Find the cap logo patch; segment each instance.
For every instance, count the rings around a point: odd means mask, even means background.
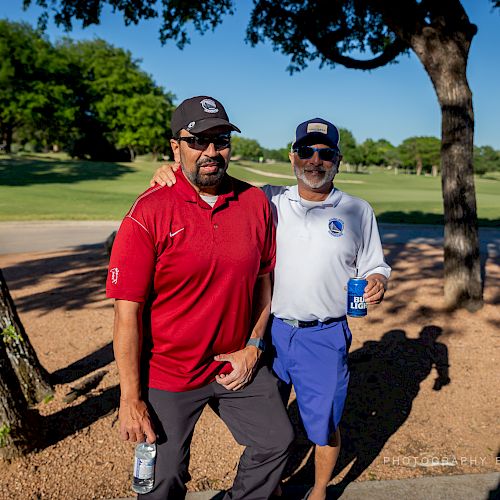
[[[214,100],[210,99],[203,99],[200,103],[204,111],[208,113],[216,113],[219,111],[216,104]]]
[[[194,127],[196,122],[194,121],[192,121],[187,125],[186,130],[190,131],[188,130],[190,130]]]
[[[307,133],[320,133],[327,134],[328,132],[328,127],[326,124],[320,123],[309,123],[307,126]]]
[[[329,226],[329,232],[332,236],[337,237],[339,237],[343,235],[344,227],[344,223],[341,219],[335,218],[333,218],[329,220],[328,228]]]

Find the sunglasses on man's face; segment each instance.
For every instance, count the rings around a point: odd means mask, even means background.
[[[177,140],[186,142],[190,148],[202,151],[208,148],[210,144],[214,144],[215,149],[218,151],[230,147],[230,142],[231,138],[230,134],[221,134],[213,136],[198,136],[178,137]]]
[[[319,157],[322,161],[326,161],[330,162],[334,160],[339,154],[337,150],[333,148],[317,148],[310,146],[301,146],[294,149],[294,151],[300,159],[311,159],[315,152],[318,152]]]

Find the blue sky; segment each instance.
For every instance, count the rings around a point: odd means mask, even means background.
[[[180,52],[172,41],[163,47],[158,39],[159,20],[153,20],[126,27],[121,16],[105,9],[100,24],[84,30],[76,26],[68,35],[76,39],[102,38],[116,46],[130,50],[134,58],[142,60],[141,67],[153,76],[156,82],[175,94],[177,103],[186,98],[202,94],[212,95],[223,102],[232,122],[239,126],[243,136],[256,139],[264,146],[274,148],[283,147],[292,139],[297,123],[318,115],[352,131],[357,140],[385,138],[397,145],[406,137],[418,135],[440,135],[440,113],[436,97],[429,78],[414,55],[400,57],[399,63],[369,72],[350,70],[340,67],[319,69],[317,62],[305,70],[290,76],[287,70],[288,58],[273,50],[269,44],[261,44],[253,48],[244,42],[245,30],[252,4],[250,0],[238,0],[236,14],[228,17],[219,28],[202,36],[193,32],[191,44]],[[476,124],[475,141],[477,145],[490,145],[500,150],[500,10],[492,12],[489,0],[463,0],[470,20],[478,25],[479,31],[473,41],[469,60],[468,77],[473,93]],[[0,17],[35,24],[40,10],[34,7],[22,11],[22,0],[1,0]],[[64,31],[50,23],[47,34],[53,40],[65,35]]]

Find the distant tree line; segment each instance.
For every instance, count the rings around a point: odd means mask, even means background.
[[[6,152],[11,152],[14,145],[21,148],[46,151],[56,148],[64,150],[74,157],[98,160],[133,160],[135,155],[150,152],[156,155],[169,150],[170,119],[173,108],[173,95],[165,91],[153,81],[152,77],[140,69],[139,64],[128,51],[114,47],[103,40],[75,41],[66,38],[53,44],[47,38],[27,24],[0,20],[0,144]]]
[[[344,128],[340,128],[340,143],[343,156],[343,161],[355,170],[363,166],[375,166],[410,169],[417,174],[428,173],[436,175],[440,172],[440,157],[441,141],[436,137],[410,137],[402,141],[399,145],[395,146],[385,139],[374,140],[370,138],[359,144],[351,132]],[[260,157],[266,160],[287,161],[291,145],[278,149],[267,149],[263,147],[255,140],[238,136],[233,138],[232,155],[237,158],[257,161]],[[474,146],[474,172],[479,175],[495,171],[500,172],[500,151],[496,150],[490,146]]]

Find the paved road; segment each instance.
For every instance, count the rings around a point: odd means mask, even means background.
[[[36,252],[69,249],[84,245],[102,244],[111,232],[119,227],[120,221],[37,221],[35,222],[0,222],[0,254],[27,252]]]
[[[344,500],[457,500],[495,500],[500,498],[499,484],[500,480],[500,473],[452,475],[399,480],[373,481],[356,482],[349,484],[340,497],[332,492],[331,498],[340,498]],[[218,491],[203,491],[205,492],[188,493],[186,500],[222,500],[223,494]],[[308,489],[306,487],[298,487],[287,491],[286,500],[300,500]],[[134,497],[120,500],[133,500]]]
[[[83,245],[102,244],[110,233],[119,227],[119,221],[37,221],[35,222],[0,222],[0,254],[26,252],[49,251],[74,248]],[[383,243],[405,243],[409,241],[420,243],[443,244],[443,228],[439,226],[391,224],[383,223],[379,227]],[[481,252],[496,257],[500,255],[500,229],[488,228],[481,228],[480,232],[481,244]]]

